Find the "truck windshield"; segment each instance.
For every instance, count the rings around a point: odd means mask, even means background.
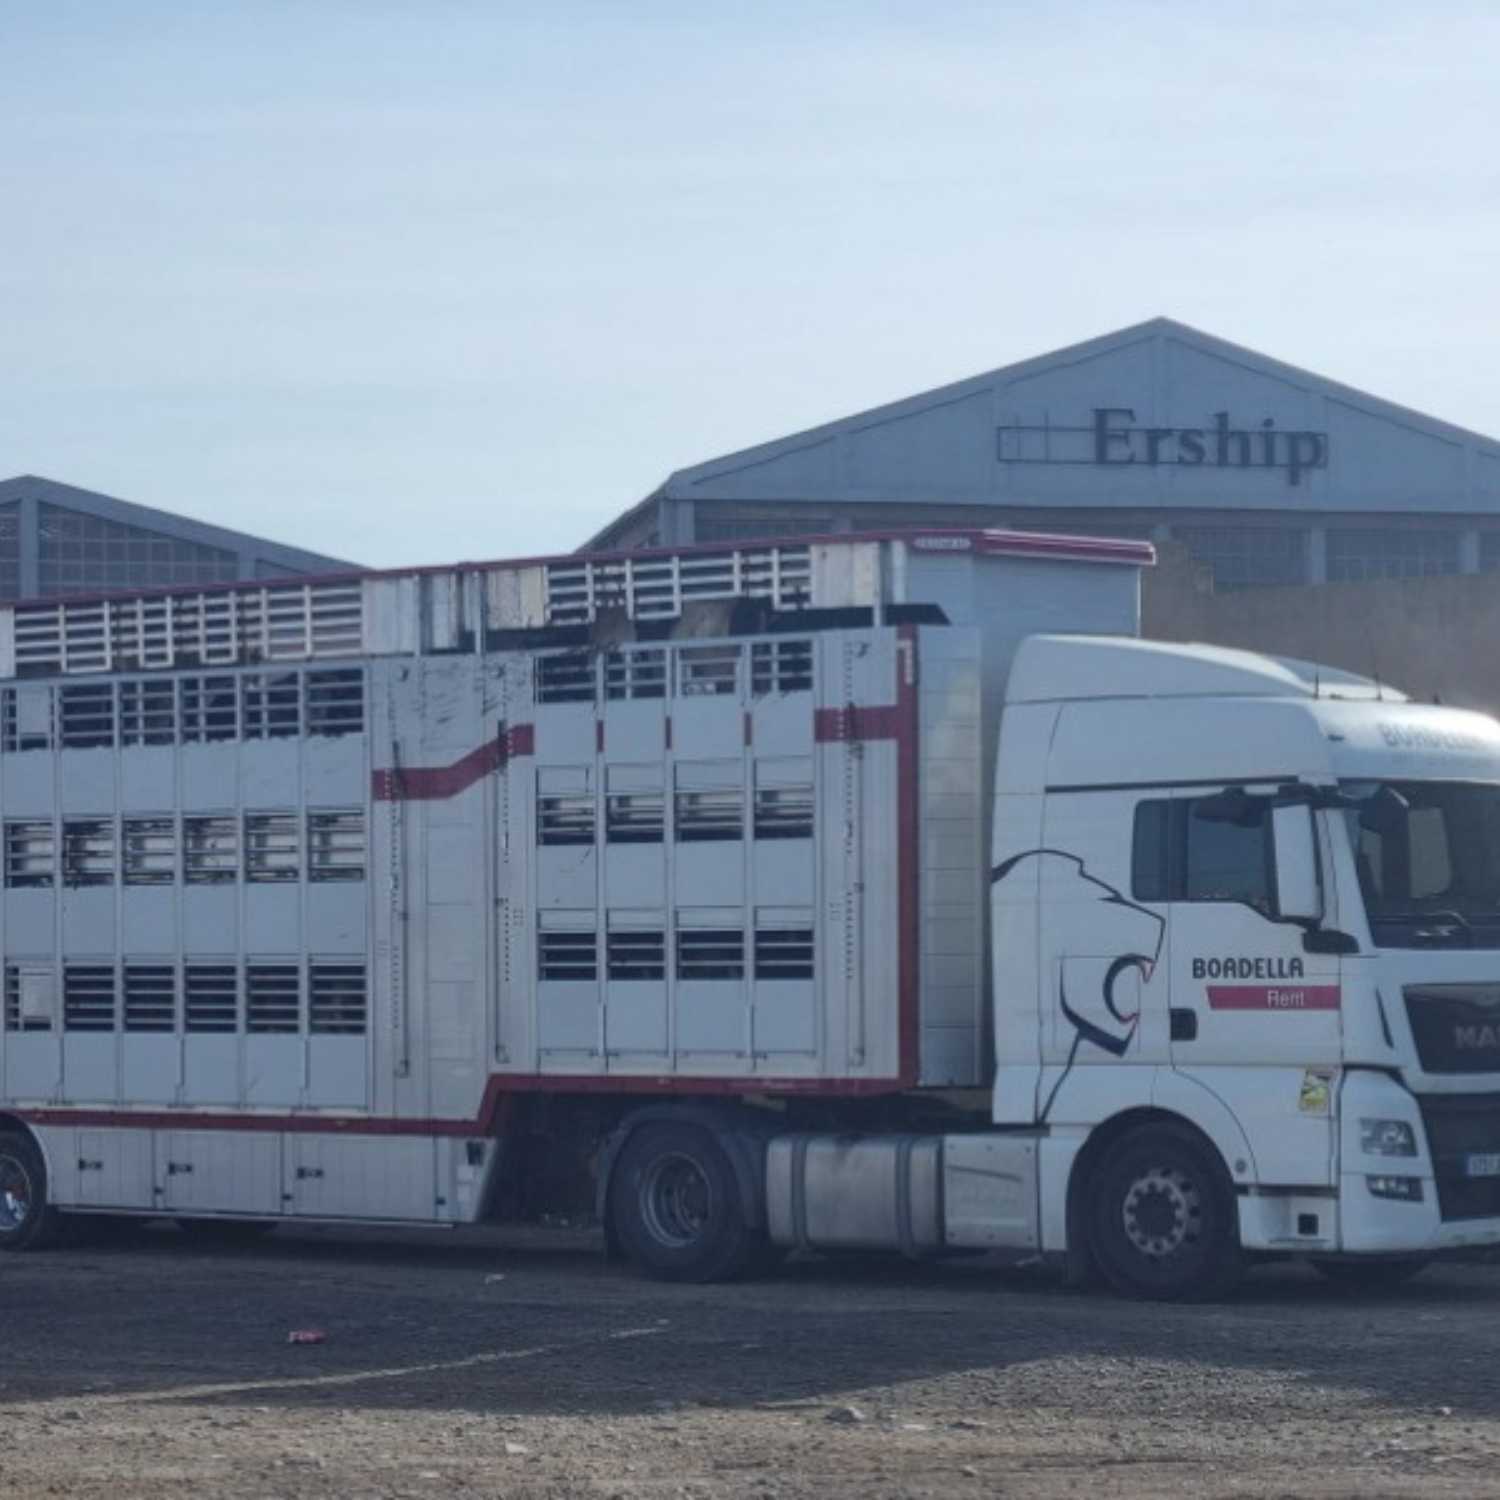
[[[1500,783],[1389,781],[1344,783],[1345,813],[1372,937],[1379,947],[1500,947]]]

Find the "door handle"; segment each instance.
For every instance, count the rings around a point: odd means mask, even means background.
[[[1198,1016],[1196,1011],[1190,1008],[1172,1007],[1169,1012],[1170,1032],[1170,1041],[1192,1041],[1198,1038]]]

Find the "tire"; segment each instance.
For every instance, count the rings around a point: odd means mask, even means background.
[[[656,1280],[701,1283],[734,1279],[759,1263],[766,1243],[764,1235],[746,1221],[736,1174],[723,1148],[705,1127],[655,1122],[641,1126],[629,1137],[615,1164],[608,1195],[608,1212],[618,1245],[636,1267]]]
[[[231,1244],[250,1243],[265,1236],[275,1229],[276,1225],[272,1220],[226,1218],[181,1218],[176,1221],[178,1228],[187,1236],[202,1243]]]
[[[63,1228],[62,1215],[50,1204],[45,1168],[40,1152],[29,1135],[0,1132],[0,1250],[13,1251],[44,1248],[59,1242]]]
[[[1100,1272],[1117,1292],[1134,1298],[1165,1301],[1205,1301],[1226,1295],[1243,1275],[1244,1263],[1238,1240],[1237,1209],[1232,1183],[1215,1150],[1196,1130],[1178,1123],[1140,1126],[1111,1145],[1086,1186],[1089,1245]]]
[[[1420,1256],[1362,1260],[1343,1260],[1312,1258],[1311,1263],[1317,1271],[1333,1285],[1351,1292],[1379,1292],[1394,1291],[1418,1275],[1431,1263],[1429,1258]]]

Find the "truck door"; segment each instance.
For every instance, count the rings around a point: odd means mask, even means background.
[[[1227,1103],[1250,1134],[1262,1177],[1287,1182],[1322,1181],[1331,1149],[1326,1090],[1317,1086],[1340,1061],[1341,1024],[1338,958],[1306,952],[1303,925],[1277,918],[1270,796],[1258,798],[1250,790],[1230,795],[1189,792],[1144,800],[1137,809],[1137,878],[1169,896],[1169,1024],[1172,1067],[1196,1078]]]
[[[1130,792],[1105,790],[1048,794],[1041,848],[1033,853],[1039,916],[1043,1062],[1067,1069],[1166,1062],[1166,907],[1134,899],[1129,846],[1120,835],[1131,828],[1133,798]],[[1022,861],[1016,873],[1023,874],[1032,861]]]

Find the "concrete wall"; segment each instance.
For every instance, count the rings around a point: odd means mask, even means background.
[[[1180,641],[1199,641],[1315,660],[1382,680],[1417,698],[1500,713],[1500,576],[1488,574],[1213,593],[1204,570],[1177,548],[1163,548],[1159,567],[1147,573],[1143,589],[1143,633],[1152,638]]]

